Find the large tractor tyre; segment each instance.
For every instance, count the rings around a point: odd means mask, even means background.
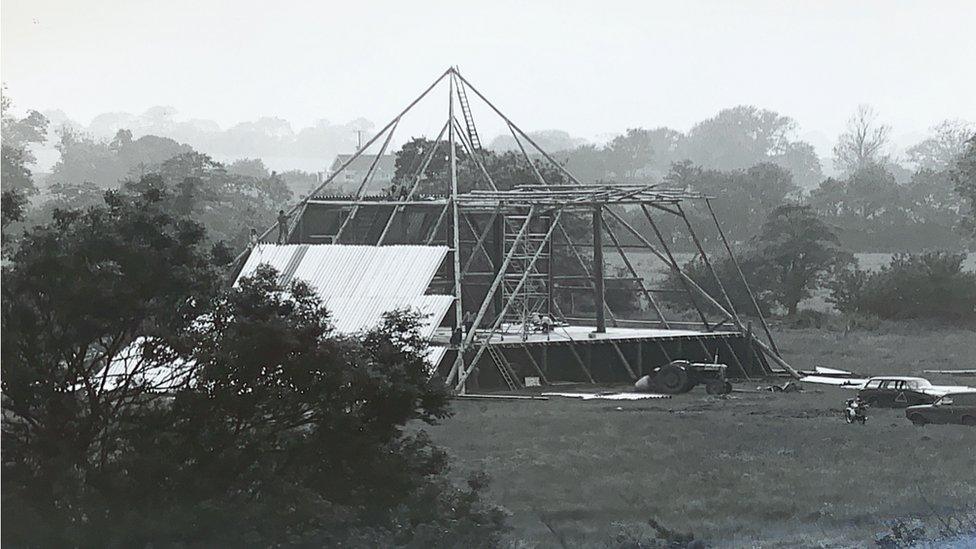
[[[691,382],[689,373],[684,366],[673,364],[669,364],[660,368],[655,379],[655,384],[663,394],[677,394],[689,391],[693,385]]]
[[[724,381],[714,381],[706,384],[706,392],[711,395],[723,395],[728,394],[732,392],[732,387],[731,383]]]

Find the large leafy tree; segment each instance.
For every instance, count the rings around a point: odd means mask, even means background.
[[[103,503],[114,480],[107,468],[114,455],[124,450],[123,429],[139,413],[135,405],[155,393],[161,380],[152,373],[180,357],[179,335],[197,318],[215,290],[218,277],[204,243],[204,232],[199,225],[172,217],[160,207],[160,195],[147,195],[130,201],[110,193],[104,206],[82,211],[58,211],[52,224],[32,229],[3,270],[2,328],[3,450],[4,541],[64,544],[71,538],[57,538],[84,524],[86,509]]]
[[[791,118],[770,110],[744,105],[722,110],[713,117],[698,123],[689,132],[679,148],[679,157],[710,169],[726,170],[745,169],[761,163],[777,164],[790,172],[797,184],[805,188],[812,186],[822,177],[820,162],[811,145],[795,139],[797,123]]]
[[[814,211],[808,206],[787,204],[776,208],[768,216],[754,242],[757,256],[768,270],[769,291],[773,299],[786,308],[788,316],[795,315],[799,302],[811,295],[811,291],[819,286],[831,270],[852,260],[851,255],[841,250],[838,245],[838,238],[829,226],[819,219]]]
[[[955,186],[955,190],[962,199],[966,209],[962,211],[962,225],[972,236],[976,238],[976,134],[968,140],[966,150],[957,160],[950,173],[951,179]]]
[[[307,286],[298,282],[283,287],[277,273],[265,267],[233,288],[218,288],[218,274],[201,225],[173,215],[166,196],[151,188],[135,199],[109,192],[106,205],[81,212],[58,212],[54,223],[33,229],[3,274],[3,544],[15,546],[284,546],[482,546],[496,544],[504,525],[504,513],[481,500],[482,478],[473,478],[463,490],[446,481],[447,459],[410,421],[433,422],[449,414],[443,383],[429,376],[426,341],[417,334],[418,318],[406,313],[391,313],[381,325],[354,338],[333,333],[327,312]]]
[[[291,199],[291,192],[281,178],[274,176],[259,178],[231,173],[220,163],[201,153],[187,152],[169,159],[146,175],[126,182],[123,187],[126,192],[139,194],[151,189],[163,190],[167,198],[166,205],[177,215],[189,217],[200,223],[205,227],[210,238],[224,242],[232,248],[239,249],[246,245],[250,229],[255,228],[259,230],[274,223],[276,212]]]
[[[125,179],[138,178],[156,169],[160,164],[177,155],[190,152],[191,148],[172,139],[148,135],[134,139],[131,131],[123,129],[118,131],[112,140],[105,141],[77,131],[68,126],[63,126],[59,131],[58,149],[60,158],[53,168],[50,180],[54,183],[65,185],[76,185],[88,183],[105,190],[118,188]]]
[[[931,128],[931,135],[906,151],[908,159],[919,170],[942,171],[952,167],[956,161],[966,150],[967,142],[976,132],[976,127],[971,123],[961,120],[945,120]]]
[[[758,164],[745,170],[722,171],[702,168],[688,162],[674,163],[663,181],[670,186],[696,191],[719,199],[713,201],[713,207],[724,229],[732,240],[746,241],[754,234],[755,220],[765,218],[768,213],[788,199],[793,198],[799,193],[799,189],[794,183],[791,175],[786,169],[771,163]],[[703,228],[709,228],[713,223],[707,210],[702,204],[692,203],[687,212],[695,218],[695,224]],[[681,224],[675,225],[675,221],[666,217],[662,222],[662,227],[674,227],[675,234],[684,232]],[[709,230],[700,235],[706,242],[715,240],[718,236]],[[684,245],[690,244],[682,241]]]
[[[17,118],[10,111],[12,105],[4,87],[0,99],[0,140],[2,144],[2,170],[0,177],[3,181],[2,202],[2,227],[5,231],[9,224],[23,219],[28,197],[37,193],[30,167],[36,162],[30,148],[30,144],[43,143],[48,122],[45,117],[36,111],[30,111],[25,118]]]

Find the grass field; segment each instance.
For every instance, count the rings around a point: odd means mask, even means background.
[[[872,410],[866,426],[847,426],[840,415],[848,390],[818,386],[793,394],[758,392],[755,381],[726,397],[707,396],[702,389],[667,400],[624,402],[566,400],[506,402],[456,401],[454,418],[427,430],[454,456],[457,476],[481,469],[492,475],[491,497],[512,512],[513,545],[532,547],[559,546],[559,539],[544,524],[548,523],[569,546],[603,546],[621,533],[631,538],[651,535],[645,521],[652,517],[671,529],[690,531],[717,547],[841,547],[870,545],[886,520],[932,513],[932,509],[954,509],[976,502],[976,429],[954,426],[913,427],[898,410]],[[819,365],[853,369],[859,373],[919,373],[925,368],[973,367],[976,354],[976,331],[887,325],[882,333],[855,331],[847,336],[815,330],[790,330],[777,333],[783,353],[797,367]]]

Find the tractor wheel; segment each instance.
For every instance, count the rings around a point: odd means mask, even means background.
[[[714,381],[706,384],[706,392],[711,395],[722,395],[731,393],[732,389],[731,383],[724,381]]]
[[[656,376],[655,382],[658,388],[665,394],[677,394],[686,392],[692,388],[689,382],[689,375],[687,371],[683,366],[671,363],[661,367]]]

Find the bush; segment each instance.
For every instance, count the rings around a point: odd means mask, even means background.
[[[838,283],[845,288],[844,293],[838,291],[834,299],[843,303],[844,307],[858,312],[872,314],[885,319],[936,319],[950,321],[976,321],[976,273],[962,271],[965,254],[942,252],[931,252],[922,254],[898,254],[893,257],[890,264],[882,268],[879,272],[867,275],[848,275],[848,281]],[[863,276],[858,289],[858,283],[850,281]]]
[[[3,546],[103,547],[158,546],[487,546],[496,544],[505,528],[505,513],[482,498],[484,479],[475,478],[463,489],[447,481],[448,457],[420,430],[405,430],[408,423],[435,422],[451,414],[443,380],[430,378],[416,314],[389,313],[378,327],[353,337],[335,333],[318,297],[302,282],[283,286],[275,270],[265,267],[233,288],[219,288],[202,228],[164,213],[156,199],[112,196],[106,208],[57,215],[54,225],[35,228],[3,271],[3,517]]]

